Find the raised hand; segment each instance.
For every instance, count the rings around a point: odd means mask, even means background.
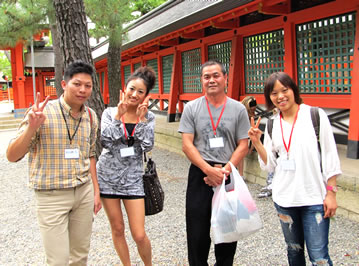
[[[251,127],[248,132],[248,134],[250,138],[253,143],[257,143],[260,142],[261,135],[264,133],[259,129],[259,125],[261,120],[261,117],[259,117],[257,122],[255,125],[254,119],[255,118],[251,117]]]
[[[128,106],[127,99],[125,99],[125,93],[122,91],[121,90],[120,97],[120,101],[118,105],[117,106],[117,113],[115,117],[116,120],[121,120],[121,117],[127,112]]]
[[[34,130],[36,130],[43,124],[46,119],[46,117],[43,113],[43,111],[45,107],[49,100],[50,96],[47,96],[45,100],[41,103],[39,103],[40,101],[40,93],[38,92],[36,96],[36,101],[29,112],[28,116],[29,122],[29,127]]]
[[[150,99],[151,96],[149,94],[145,99],[142,104],[140,104],[137,108],[136,113],[139,118],[140,121],[144,121],[145,119],[145,115],[147,114],[148,110],[148,103]]]

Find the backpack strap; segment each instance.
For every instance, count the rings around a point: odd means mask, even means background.
[[[89,115],[91,127],[92,128],[93,121],[92,120],[92,115],[90,110],[88,106],[87,109]]]
[[[272,119],[268,119],[267,124],[267,130],[270,137],[272,140],[272,136],[273,124],[274,120]]]
[[[322,158],[321,154],[320,137],[320,120],[319,111],[318,107],[311,107],[310,111],[312,123],[314,128],[317,140],[319,155],[320,153],[320,159],[321,173],[322,171]]]
[[[274,120],[269,118],[268,117],[267,124],[267,130],[270,138],[272,139],[272,135],[273,127]],[[278,152],[277,151],[275,155],[277,159],[279,156]]]

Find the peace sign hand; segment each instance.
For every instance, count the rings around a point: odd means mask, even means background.
[[[128,106],[127,100],[125,98],[125,94],[122,90],[120,93],[120,101],[118,105],[117,106],[117,113],[115,117],[116,120],[121,120],[121,117],[127,112]]]
[[[40,93],[38,92],[36,96],[36,101],[29,112],[28,116],[29,122],[29,127],[35,131],[43,124],[46,119],[46,117],[43,112],[44,109],[49,100],[50,96],[47,96],[45,100],[41,103],[39,103],[40,101]]]
[[[260,142],[261,135],[264,133],[259,129],[259,125],[261,120],[261,117],[259,117],[257,122],[255,125],[254,119],[255,118],[251,117],[251,127],[248,132],[248,134],[250,138],[254,145],[255,144],[259,142]]]
[[[148,103],[150,99],[150,97],[152,96],[148,95],[143,102],[143,103],[138,106],[137,109],[136,113],[139,118],[140,121],[144,122],[146,120],[145,117],[146,113],[147,115],[148,109]]]

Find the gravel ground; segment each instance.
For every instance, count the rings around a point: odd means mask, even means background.
[[[0,201],[2,205],[0,212],[0,265],[44,265],[44,253],[35,215],[33,192],[27,186],[27,169],[26,158],[15,164],[7,161],[4,155],[4,147],[1,147],[0,162],[3,167],[0,177]],[[152,244],[154,265],[188,265],[187,258],[184,207],[185,201],[186,180],[189,162],[182,156],[155,147],[153,154],[165,193],[165,207],[162,213],[146,218],[146,229]],[[271,199],[255,199],[263,222],[263,229],[248,238],[239,241],[234,265],[287,265],[286,250],[278,219]],[[339,216],[332,219],[330,231],[330,254],[335,265],[359,265],[359,224]],[[109,224],[102,209],[95,219],[88,265],[120,265],[120,261],[113,248]],[[127,226],[127,237],[133,265],[142,265],[136,246],[131,237]],[[259,192],[260,186],[255,184],[248,184],[251,193],[255,196]],[[210,251],[209,264],[214,265],[213,246]]]

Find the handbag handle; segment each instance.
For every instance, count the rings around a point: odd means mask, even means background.
[[[144,162],[147,162],[147,158],[146,154],[147,154],[149,159],[153,158],[152,157],[152,152],[150,151],[148,152],[144,152]]]

